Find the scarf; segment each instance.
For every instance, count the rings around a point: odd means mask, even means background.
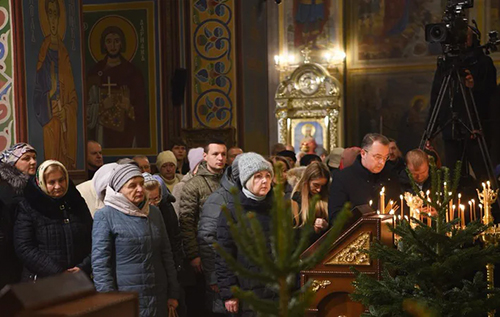
[[[147,198],[138,206],[133,203],[126,198],[122,193],[116,192],[108,185],[106,190],[106,194],[104,200],[104,204],[118,210],[123,213],[131,216],[142,217],[148,217],[149,213],[149,204]]]
[[[45,160],[38,168],[35,177],[36,183],[39,188],[46,194],[49,195],[46,185],[45,175],[44,174],[48,167],[55,165],[61,167],[64,172],[66,178],[67,184],[64,194],[62,196],[66,195],[69,185],[69,177],[68,172],[66,168],[63,164],[58,161],[54,160]]]

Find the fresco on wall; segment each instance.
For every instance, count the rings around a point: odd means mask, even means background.
[[[0,153],[15,142],[15,128],[14,123],[15,113],[15,109],[13,101],[13,77],[13,66],[12,51],[13,47],[12,42],[11,23],[10,14],[11,10],[10,1],[6,0],[0,0]]]
[[[88,100],[87,112],[88,138],[98,142],[103,146],[105,155],[146,154],[157,154],[156,138],[157,134],[156,124],[158,100],[157,96],[158,90],[156,70],[158,66],[156,59],[156,32],[155,1],[130,2],[102,1],[97,4],[86,4],[91,1],[86,1],[84,7],[85,37],[86,43],[86,79]]]
[[[354,39],[352,54],[353,65],[376,64],[399,64],[404,60],[408,62],[415,62],[427,57],[427,60],[432,60],[432,56],[439,54],[441,50],[438,44],[429,45],[425,40],[425,25],[429,23],[436,23],[441,21],[447,0],[393,0],[389,1],[375,0],[353,0],[350,8],[353,25],[351,32]]]
[[[351,119],[349,124],[355,128],[349,130],[353,144],[360,144],[362,138],[366,133],[382,131],[384,135],[396,139],[401,146],[403,153],[419,146],[420,140],[424,131],[429,109],[430,93],[435,70],[426,71],[408,72],[375,72],[371,73],[363,72],[352,74],[349,79],[350,84],[349,95],[357,97],[348,108],[348,115]]]
[[[341,47],[342,43],[342,1],[338,0],[323,0],[319,1],[301,0],[295,0],[291,1],[283,1],[282,8],[282,24],[281,28],[286,32],[283,39],[282,47],[289,52],[298,52],[307,46],[314,52],[333,48]]]
[[[23,0],[21,4],[23,13],[25,61],[25,90],[28,119],[28,142],[37,149],[39,157],[43,159],[55,159],[61,162],[70,170],[84,170],[84,159],[83,85],[81,38],[80,1],[72,0],[45,0],[37,1]]]
[[[235,44],[236,25],[234,20],[235,10],[235,0],[218,1],[191,0],[191,26],[190,30],[191,40],[191,63],[193,71],[191,86],[191,90],[193,110],[192,128],[217,128],[236,127],[236,117],[237,79],[236,75],[237,67]]]

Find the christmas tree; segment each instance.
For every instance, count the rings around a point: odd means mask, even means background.
[[[275,291],[278,295],[278,302],[258,298],[253,292],[241,290],[238,286],[233,286],[231,290],[235,297],[249,304],[259,315],[284,317],[293,316],[304,316],[306,309],[310,304],[314,296],[309,283],[297,290],[297,280],[299,272],[310,268],[322,260],[337,237],[351,214],[348,206],[340,213],[333,227],[326,233],[327,237],[317,251],[309,257],[301,259],[301,255],[310,245],[310,236],[313,231],[313,224],[315,217],[315,205],[318,200],[318,196],[313,199],[310,206],[309,222],[298,230],[294,228],[290,203],[285,201],[283,185],[279,185],[274,188],[274,198],[271,212],[272,218],[272,228],[270,237],[265,237],[260,223],[256,220],[253,212],[245,213],[237,201],[236,206],[236,219],[233,219],[227,208],[223,209],[229,224],[231,233],[239,251],[243,253],[245,257],[261,268],[261,272],[252,272],[245,269],[229,254],[216,243],[215,247],[228,264],[230,269],[238,275],[265,283],[267,287]],[[236,200],[237,190],[233,194]],[[267,249],[269,244],[272,250]]]
[[[431,227],[415,218],[410,219],[412,223],[404,220],[392,230],[398,239],[397,247],[384,246],[376,241],[368,252],[371,257],[380,259],[384,266],[383,280],[376,280],[353,269],[357,275],[354,283],[356,290],[351,296],[354,300],[361,302],[370,311],[365,316],[484,316],[500,306],[500,292],[498,288],[488,289],[488,284],[483,272],[487,263],[498,263],[500,259],[498,248],[492,245],[481,245],[480,235],[489,227],[478,221],[471,222],[466,226],[460,226],[461,219],[448,217],[450,201],[455,195],[460,177],[461,163],[457,163],[451,183],[449,169],[445,167],[438,169],[431,161],[431,171],[432,189],[428,200],[420,193],[420,198],[437,211],[433,218]],[[415,192],[419,192],[410,173],[406,171],[412,181]]]

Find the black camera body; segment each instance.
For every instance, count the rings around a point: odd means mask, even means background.
[[[474,0],[467,0],[457,1],[449,0],[441,23],[426,24],[425,29],[425,40],[430,43],[438,43],[442,44],[444,53],[446,54],[457,55],[466,48],[467,35],[468,29],[468,20],[466,14],[465,9],[472,8],[474,4]]]

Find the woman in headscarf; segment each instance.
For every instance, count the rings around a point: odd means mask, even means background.
[[[270,212],[272,207],[272,192],[273,166],[260,155],[255,153],[246,153],[238,156],[238,161],[239,179],[242,186],[238,194],[241,205],[245,213],[250,212],[255,212],[255,217],[261,225],[267,240],[267,244],[270,252],[270,243],[269,239],[272,219]],[[262,299],[277,299],[277,294],[261,282],[241,277],[237,275],[229,269],[227,264],[221,256],[217,254],[216,269],[217,282],[221,297],[224,302],[226,310],[230,313],[236,313],[240,311],[242,316],[254,316],[256,315],[245,303],[241,303],[233,296],[230,287],[236,285],[245,291],[251,291],[257,296]],[[221,213],[218,223],[217,232],[217,238],[218,244],[230,254],[247,269],[251,271],[257,272],[261,269],[257,265],[249,261],[238,249],[231,234],[225,213]],[[229,202],[227,206],[233,219],[236,220],[236,208],[234,200]]]
[[[36,171],[36,150],[28,144],[24,143],[17,143],[0,154],[0,260],[0,290],[7,284],[11,284],[19,282],[21,277],[22,266],[16,256],[13,244],[13,232],[16,208],[23,196],[23,192],[30,175],[34,175]]]
[[[94,217],[92,252],[92,263],[95,287],[99,292],[122,291],[131,291],[139,293],[139,302],[140,316],[168,316],[169,308],[176,308],[178,304],[179,288],[170,243],[163,219],[158,208],[149,204],[144,187],[144,178],[138,166],[131,164],[123,164],[116,167],[107,187],[104,201],[105,207],[97,211]]]
[[[315,218],[313,222],[314,233],[311,237],[311,244],[319,238],[328,228],[328,186],[330,178],[330,174],[326,165],[320,162],[313,162],[307,166],[301,178],[295,187],[292,193],[292,202],[291,204],[294,223],[297,228],[300,228],[307,223],[311,214],[309,208],[311,202],[314,196],[319,195],[319,201],[315,204],[314,216]]]
[[[68,177],[68,172],[62,163],[52,160],[47,160],[40,165],[35,176],[30,178],[24,192],[25,197],[18,206],[18,215],[15,223],[14,234],[14,243],[16,252],[24,267],[22,277],[24,281],[50,276],[58,273],[83,271],[90,275],[90,260],[92,219],[84,200]]]

